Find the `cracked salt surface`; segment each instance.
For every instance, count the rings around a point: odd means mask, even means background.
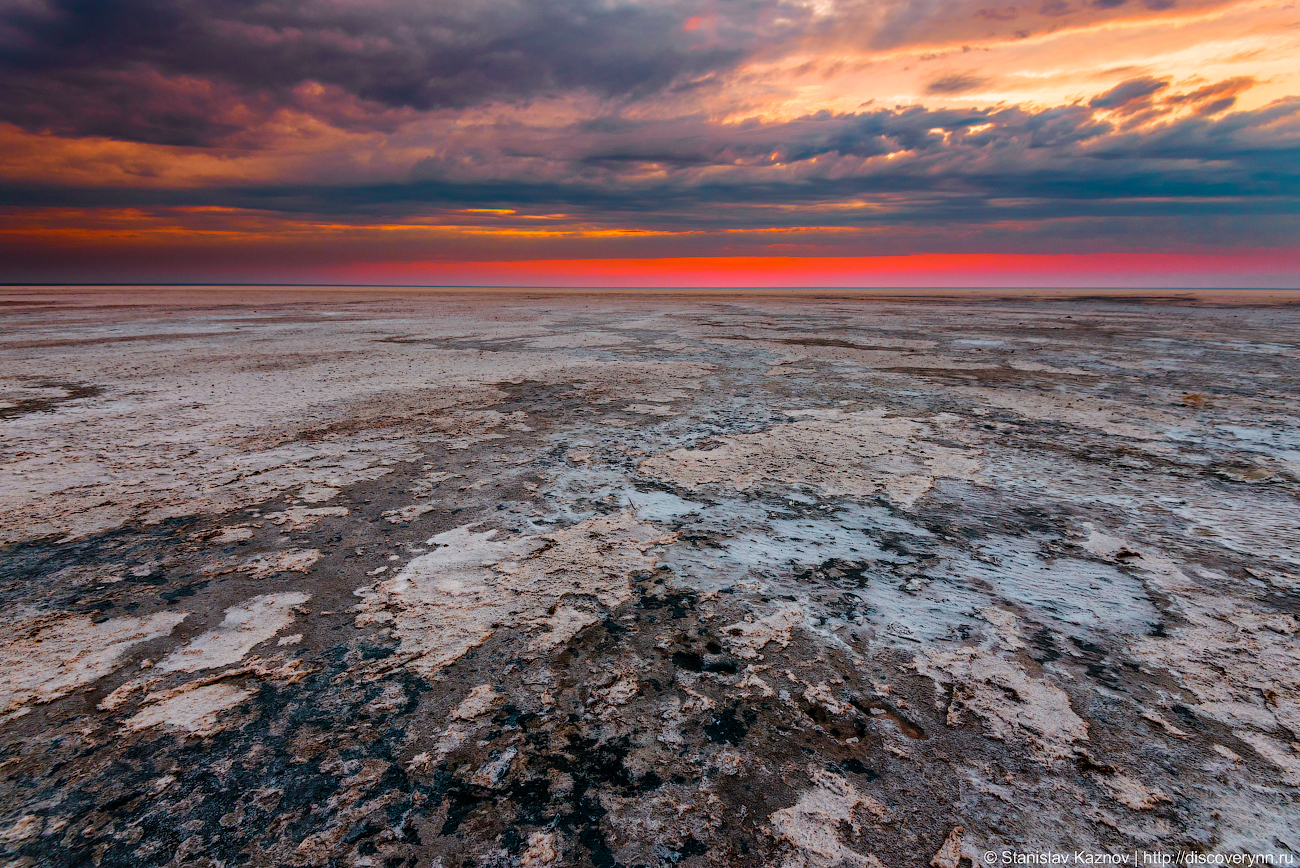
[[[0,587],[9,613],[0,647],[0,845],[14,865],[333,864],[901,866],[958,866],[991,850],[1288,852],[1300,849],[1300,617],[1298,313],[1290,305],[1204,306],[1122,301],[589,299],[386,295],[241,298],[215,309],[195,301],[160,307],[129,294],[107,309],[92,294],[55,306],[6,309],[0,349]]]

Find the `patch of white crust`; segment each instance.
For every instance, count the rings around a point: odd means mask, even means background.
[[[886,809],[877,800],[863,793],[843,777],[821,769],[812,768],[810,774],[814,787],[802,794],[795,805],[775,812],[770,817],[771,828],[774,835],[794,848],[783,862],[783,868],[884,868],[877,856],[856,852],[841,840],[841,827],[846,825],[856,837],[868,815],[877,820],[885,817]]]
[[[1046,395],[1019,390],[960,387],[952,391],[1012,412],[1026,419],[1063,423],[1067,425],[1093,429],[1112,435],[1145,440],[1162,438],[1166,429],[1178,426],[1179,419],[1167,413],[1150,407],[1142,408],[1142,425],[1132,423],[1134,409],[1131,404],[1095,398],[1079,394]]]
[[[190,672],[236,664],[255,646],[273,637],[293,621],[292,607],[301,605],[310,599],[310,595],[302,592],[282,592],[258,596],[225,610],[225,618],[217,627],[202,634],[164,658],[156,667],[161,672],[177,671]]]
[[[959,868],[960,862],[963,857],[962,839],[964,834],[964,827],[957,826],[952,829],[939,850],[931,859],[929,864],[935,868]]]
[[[8,845],[17,844],[35,837],[40,834],[44,826],[44,819],[34,814],[28,814],[21,817],[13,824],[0,832],[0,843]]]
[[[181,612],[160,612],[146,617],[123,617],[96,624],[87,616],[45,615],[5,625],[6,638],[0,644],[0,713],[14,713],[30,702],[45,703],[63,697],[80,687],[93,683],[116,669],[130,648],[136,644],[168,635],[189,614]]]
[[[425,502],[412,504],[404,507],[387,510],[382,513],[383,518],[391,523],[398,524],[409,522],[437,508],[434,503]]]
[[[830,495],[865,497],[882,494],[901,507],[909,508],[941,478],[971,480],[981,468],[977,451],[940,445],[931,439],[940,433],[930,422],[885,415],[883,410],[859,411],[819,410],[798,412],[807,419],[775,426],[764,432],[720,438],[722,445],[708,450],[679,449],[642,461],[640,472],[693,490],[702,485],[720,485],[744,491],[762,482],[811,485]]]
[[[312,484],[305,487],[299,491],[298,496],[300,499],[308,503],[318,503],[327,501],[340,494],[340,489],[334,487],[316,484]]]
[[[824,681],[816,685],[808,684],[802,695],[805,700],[812,704],[822,705],[831,715],[841,715],[848,711],[850,704],[844,701],[837,695],[833,688]]]
[[[528,643],[527,651],[534,654],[552,650],[565,644],[585,628],[598,622],[599,616],[593,611],[568,605],[558,605],[551,614],[542,620],[540,626],[541,632]]]
[[[167,698],[147,705],[124,723],[128,730],[136,731],[158,726],[183,731],[195,736],[206,736],[225,728],[220,719],[223,713],[244,701],[252,695],[252,691],[223,682],[188,689],[179,689]]]
[[[489,789],[494,789],[498,787],[501,781],[509,769],[510,764],[518,752],[517,748],[511,747],[503,751],[499,757],[484,764],[471,779],[471,783],[477,786]]]
[[[246,525],[241,525],[237,526],[230,526],[222,528],[212,540],[212,542],[220,545],[247,540],[252,538],[254,534],[254,530],[250,527]]]
[[[253,578],[263,578],[283,572],[308,572],[311,567],[322,555],[318,549],[288,549],[282,551],[257,556],[245,562],[237,569],[250,573]]]
[[[296,531],[307,529],[313,526],[323,518],[332,516],[339,517],[347,516],[349,511],[345,506],[311,508],[303,507],[292,507],[280,512],[271,513],[266,515],[266,519],[277,525],[286,526],[285,530]]]
[[[1140,545],[1092,529],[1083,546],[1097,556],[1114,558],[1123,552],[1128,567],[1140,570],[1148,582],[1165,595],[1185,623],[1166,637],[1144,636],[1136,641],[1130,652],[1145,665],[1170,671],[1182,687],[1198,698],[1197,710],[1231,727],[1235,734],[1281,771],[1284,783],[1300,786],[1300,751],[1294,743],[1300,731],[1300,622],[1292,614],[1259,612],[1244,600],[1222,592],[1228,577],[1216,575],[1211,583],[1196,582],[1178,563]]]
[[[555,833],[538,831],[531,834],[528,839],[528,846],[520,858],[520,868],[535,868],[556,864],[559,859]]]
[[[66,461],[47,447],[40,458],[25,462],[21,476],[0,485],[8,490],[0,499],[0,544],[34,536],[61,534],[75,539],[112,528],[132,519],[154,524],[173,517],[199,513],[223,513],[305,485],[309,496],[387,474],[392,463],[414,457],[411,445],[385,438],[355,436],[308,443],[300,441],[260,450],[226,444],[211,424],[195,424],[204,434],[189,429],[171,439],[194,434],[194,442],[150,442],[151,450],[145,452],[139,444],[113,443],[106,430],[111,422],[98,417],[89,426],[105,441],[84,443],[65,426],[52,434],[56,442],[72,443],[83,452]]]
[[[466,698],[451,713],[452,718],[460,720],[472,720],[486,713],[504,702],[504,697],[497,693],[491,685],[483,684],[475,687]]]
[[[964,647],[948,652],[924,652],[913,661],[917,671],[941,685],[952,686],[952,698],[948,708],[947,721],[950,726],[960,725],[964,711],[972,711],[983,721],[987,735],[997,740],[1027,742],[1038,752],[1051,757],[1069,756],[1074,743],[1088,739],[1088,724],[1073,711],[1067,693],[1045,679],[1031,677],[1019,664],[985,648]]]
[[[1019,620],[1013,612],[994,606],[988,606],[978,612],[982,618],[998,629],[994,632],[994,638],[1005,648],[1013,651],[1026,647],[1019,637]]]
[[[754,621],[743,621],[726,626],[722,631],[722,641],[730,652],[741,659],[750,660],[760,659],[762,650],[769,642],[776,642],[783,648],[789,644],[792,630],[804,621],[803,608],[794,604],[783,604],[772,614]]]
[[[358,339],[355,324],[340,319],[271,326],[274,340],[262,328],[235,332],[200,315],[186,327],[201,333],[178,344],[141,344],[124,356],[122,344],[52,348],[16,356],[22,378],[93,379],[105,393],[61,405],[55,414],[25,414],[5,421],[6,453],[0,457],[0,545],[50,534],[79,538],[134,521],[153,523],[179,516],[228,513],[294,491],[308,504],[326,501],[345,486],[387,475],[396,462],[419,460],[418,439],[454,437],[481,438],[488,427],[526,430],[522,417],[456,419],[466,407],[485,406],[504,397],[493,384],[535,379],[569,383],[583,380],[635,386],[637,390],[681,387],[680,378],[700,376],[709,366],[690,362],[605,360],[555,350],[484,353],[467,349],[405,346]],[[560,347],[613,345],[628,338],[609,332],[545,333],[531,327],[531,336]],[[105,326],[67,323],[72,335],[105,337]],[[14,375],[13,363],[0,373]]]
[[[1171,802],[1170,797],[1162,792],[1150,789],[1140,781],[1122,773],[1104,777],[1103,782],[1119,802],[1132,810],[1138,811],[1152,809],[1158,804]]]
[[[630,510],[615,515],[596,517],[544,536],[500,539],[495,529],[476,533],[469,525],[437,535],[428,542],[437,549],[410,561],[396,577],[356,592],[364,601],[358,608],[357,625],[390,624],[401,641],[401,652],[413,655],[411,666],[429,674],[468,652],[501,628],[542,632],[532,648],[553,647],[569,638],[597,617],[584,611],[594,605],[613,608],[631,598],[630,578],[635,571],[652,569],[658,559],[648,550],[669,540],[651,525],[636,520]]]

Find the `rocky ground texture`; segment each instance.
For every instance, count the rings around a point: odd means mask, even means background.
[[[803,298],[73,292],[9,291],[0,317],[0,866],[886,866],[979,864],[986,851],[1169,850],[1295,854],[1300,837],[1300,307],[1169,298]]]

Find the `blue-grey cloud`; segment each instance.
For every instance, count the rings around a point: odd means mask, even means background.
[[[1127,109],[1136,104],[1144,104],[1150,101],[1152,96],[1170,85],[1168,81],[1147,77],[1142,77],[1126,81],[1090,101],[1089,106],[1096,109],[1117,110]]]
[[[1300,210],[1300,99],[1283,100],[1253,111],[1208,115],[1195,110],[1249,84],[1233,80],[1161,99],[1152,110],[1168,113],[1164,121],[1137,131],[1087,105],[1069,105],[1035,111],[1015,107],[970,110],[909,108],[834,114],[824,112],[785,122],[722,124],[701,115],[658,120],[592,119],[563,128],[515,129],[507,144],[492,130],[419,165],[408,182],[376,185],[283,185],[186,191],[27,189],[6,191],[10,205],[128,205],[136,207],[205,204],[359,221],[433,214],[443,209],[508,208],[525,215],[562,212],[587,225],[712,232],[734,229],[917,227],[950,232],[1017,223],[1066,237],[1088,226],[1087,236],[1123,244],[1141,220],[1182,236],[1248,246],[1293,233]],[[1146,96],[1169,90],[1145,84]],[[466,174],[465,163],[476,161],[476,173]],[[518,166],[546,165],[546,173]],[[872,207],[842,207],[857,201]]]
[[[927,94],[936,95],[948,95],[966,93],[978,89],[988,82],[987,78],[975,75],[958,73],[945,75],[930,81],[926,86],[925,90]]]

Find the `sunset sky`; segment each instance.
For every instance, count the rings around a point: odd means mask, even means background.
[[[0,0],[0,282],[228,282],[562,285],[973,285],[1300,286],[1300,4],[1246,0],[834,0]]]

